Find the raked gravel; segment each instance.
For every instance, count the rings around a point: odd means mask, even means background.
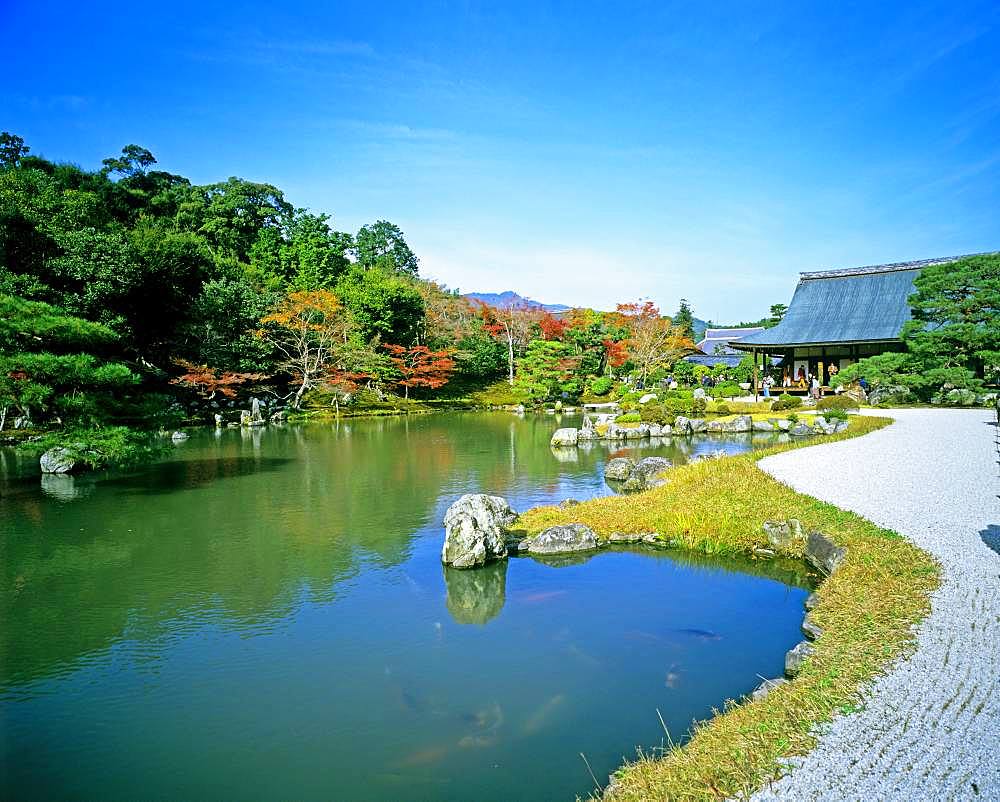
[[[932,597],[932,611],[919,627],[916,651],[865,688],[862,710],[839,717],[821,731],[816,749],[791,767],[789,774],[754,796],[753,800],[1000,800],[1000,556],[985,545],[981,533],[1000,524],[997,430],[992,411],[911,409],[876,412],[893,416],[894,424],[864,437],[774,455],[759,462],[765,471],[797,490],[853,511],[910,539],[940,560],[943,581]]]

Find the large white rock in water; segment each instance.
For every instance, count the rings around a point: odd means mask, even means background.
[[[442,562],[460,568],[468,568],[483,565],[489,560],[506,558],[507,554],[504,535],[505,531],[517,518],[517,514],[503,497],[467,493],[450,506],[444,518],[445,536],[442,552]]]
[[[594,532],[586,526],[578,523],[552,527],[525,541],[519,548],[527,550],[529,554],[556,554],[597,549],[598,545]]]
[[[558,447],[565,446],[576,446],[578,442],[578,430],[575,428],[560,428],[551,436],[550,445]]]
[[[82,467],[82,463],[73,457],[68,449],[60,447],[56,447],[48,450],[41,455],[40,460],[40,467],[43,474],[66,474],[75,472]]]

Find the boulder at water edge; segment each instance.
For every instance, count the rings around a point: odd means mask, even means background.
[[[44,452],[40,458],[40,467],[43,474],[67,474],[77,472],[83,468],[83,463],[74,457],[67,448],[57,447]]]
[[[639,461],[628,480],[622,488],[623,492],[640,492],[664,484],[662,480],[655,478],[658,474],[672,466],[671,460],[660,457],[646,457]]]
[[[636,464],[632,459],[624,457],[610,459],[605,465],[604,474],[606,479],[618,481],[625,481],[631,476]]]
[[[465,494],[451,506],[444,517],[445,537],[442,552],[442,562],[458,568],[469,568],[483,565],[489,560],[506,558],[507,554],[504,535],[506,530],[518,517],[505,498],[483,494]]]
[[[591,529],[582,524],[575,523],[548,528],[537,535],[522,542],[518,550],[525,550],[530,554],[557,554],[597,549],[598,545],[595,534]]]
[[[578,441],[579,434],[577,428],[560,428],[551,436],[550,445],[556,447],[563,447],[576,446]]]

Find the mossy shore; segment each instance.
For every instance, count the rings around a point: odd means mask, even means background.
[[[672,733],[660,749],[643,752],[619,770],[607,797],[618,800],[715,800],[746,796],[782,774],[782,761],[808,752],[815,742],[815,726],[858,704],[860,687],[914,645],[914,626],[929,612],[929,595],[939,582],[938,568],[932,557],[893,532],[881,528],[856,515],[794,491],[770,477],[755,464],[762,456],[863,435],[892,423],[888,418],[853,417],[848,431],[821,440],[785,444],[772,449],[677,467],[667,472],[668,484],[641,494],[598,499],[565,509],[550,507],[529,510],[517,525],[531,533],[559,523],[581,522],[599,534],[652,530],[680,547],[711,554],[752,554],[755,548],[770,547],[761,527],[765,520],[797,518],[807,530],[820,530],[848,550],[843,564],[817,591],[818,602],[810,618],[823,629],[812,656],[794,680],[778,687],[758,702],[728,701],[714,718],[695,724],[690,733]]]

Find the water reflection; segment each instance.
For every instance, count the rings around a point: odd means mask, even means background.
[[[446,596],[446,606],[457,624],[484,624],[498,616],[503,608],[505,602],[506,590],[507,560],[502,560],[478,569],[465,570],[442,566],[447,591]]]
[[[615,550],[541,560],[520,558],[471,572],[440,567],[441,518],[447,506],[465,491],[506,495],[516,509],[609,493],[601,466],[614,449],[605,445],[579,449],[573,462],[554,460],[548,444],[556,422],[551,417],[462,414],[297,427],[195,432],[167,461],[139,473],[40,478],[35,465],[0,452],[0,713],[7,738],[0,740],[0,797],[136,799],[153,786],[166,797],[217,796],[219,787],[234,796],[328,798],[333,787],[346,798],[551,798],[587,792],[577,751],[584,748],[598,771],[606,775],[637,742],[657,743],[660,724],[649,712],[659,704],[670,727],[680,730],[725,698],[757,684],[760,672],[780,671],[781,654],[800,636],[802,580],[769,564],[744,564],[651,552],[640,555]],[[633,455],[658,454],[680,462],[701,448],[695,440],[629,446]],[[621,616],[641,609],[643,640],[623,640]],[[688,629],[724,633],[719,641],[677,634]]]

